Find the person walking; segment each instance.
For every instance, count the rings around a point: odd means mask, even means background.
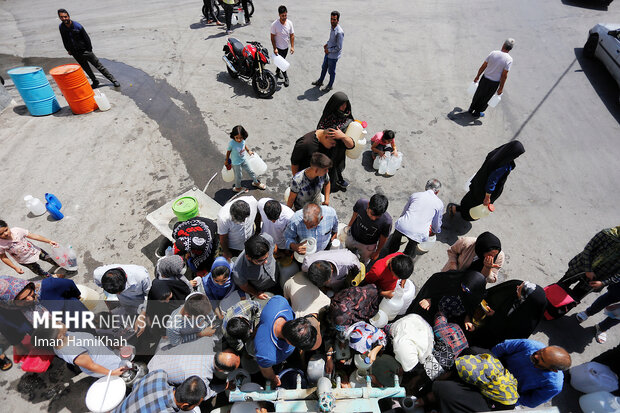
[[[607,307],[613,304],[620,303],[620,284],[616,283],[608,286],[607,292],[599,297],[584,311],[577,313],[577,320],[581,323],[585,321],[590,317],[598,313]],[[595,325],[596,332],[595,335],[596,341],[601,344],[605,343],[607,340],[607,335],[606,331],[612,327],[620,323],[620,319],[608,315],[603,321]]]
[[[274,54],[286,58],[290,47],[291,54],[294,54],[294,41],[295,37],[293,24],[291,20],[287,19],[287,7],[281,4],[278,9],[279,18],[274,21],[271,26],[271,41],[273,48]],[[284,77],[284,86],[289,87],[289,80],[287,72],[281,72],[278,67],[276,70],[276,78]]]
[[[222,0],[220,4],[221,4],[224,10],[225,15],[226,29],[226,34],[231,34],[232,32],[232,17],[234,10],[234,5],[236,4],[236,0]]]
[[[114,77],[101,63],[95,54],[93,53],[91,41],[86,31],[82,25],[77,22],[71,20],[70,16],[67,10],[61,8],[57,11],[59,18],[62,22],[59,26],[60,33],[62,38],[63,44],[69,55],[72,55],[90,78],[92,82],[91,84],[92,88],[98,87],[99,83],[89,65],[91,64],[118,88],[120,84]]]
[[[329,40],[324,46],[324,50],[325,54],[322,66],[321,74],[318,80],[311,84],[318,87],[322,86],[326,74],[329,70],[330,78],[329,83],[323,91],[326,92],[332,90],[336,72],[336,64],[341,56],[344,36],[344,32],[339,24],[340,14],[338,11],[332,11],[330,20],[331,24],[331,28]]]
[[[498,96],[502,94],[505,83],[512,64],[513,60],[509,53],[514,46],[515,40],[509,37],[504,43],[501,50],[496,50],[491,52],[480,67],[476,76],[474,82],[479,84],[474,95],[468,111],[474,118],[483,117],[488,104],[489,99],[497,92]]]
[[[451,218],[458,211],[464,220],[471,221],[476,220],[470,214],[470,209],[481,204],[487,206],[494,203],[503,192],[503,187],[509,174],[516,166],[514,160],[523,154],[525,150],[521,142],[514,140],[495,149],[488,154],[483,164],[471,180],[469,187],[469,191],[462,199],[460,205],[452,203],[448,203],[447,212]]]

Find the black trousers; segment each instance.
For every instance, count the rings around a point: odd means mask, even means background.
[[[394,253],[398,251],[400,248],[402,237],[406,237],[408,241],[403,254],[410,256],[415,262],[416,256],[416,249],[418,242],[408,238],[403,234],[399,231],[395,229],[388,239],[381,253],[381,258]]]
[[[288,53],[288,47],[287,49],[283,49],[277,48],[279,56],[283,57],[281,58],[286,58]],[[288,77],[287,72],[282,72],[285,78],[287,78]],[[276,71],[276,75],[280,73],[281,72],[279,68],[277,68]]]
[[[215,10],[213,3],[214,0],[203,0],[204,7],[206,10],[206,14],[204,17],[208,20],[217,20],[218,16],[216,15]]]
[[[484,412],[502,410],[513,410],[515,405],[504,405],[486,398],[480,392],[480,390],[457,379],[453,380],[435,381],[433,384],[433,392],[440,404],[442,413]]]
[[[500,81],[494,81],[490,80],[483,75],[480,81],[472,100],[469,110],[469,112],[484,112],[488,106],[488,102],[498,89]]]
[[[250,17],[248,9],[248,0],[241,0],[241,1],[245,16],[245,23],[250,23]]]
[[[232,22],[233,9],[233,5],[225,3],[221,3],[222,6],[224,10],[225,15],[225,19],[227,30],[231,30]]]
[[[76,52],[73,56],[83,69],[93,82],[97,80],[89,64],[91,64],[102,74],[109,80],[114,83],[116,80],[112,74],[103,66],[95,54],[91,51],[86,51],[82,52]]]

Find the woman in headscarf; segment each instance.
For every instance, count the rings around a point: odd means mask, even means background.
[[[510,173],[516,166],[514,160],[524,153],[525,150],[521,142],[514,140],[495,149],[488,154],[483,164],[472,179],[469,185],[469,191],[462,199],[460,205],[450,203],[447,208],[449,215],[453,216],[456,212],[460,212],[462,218],[468,221],[476,220],[470,216],[470,209],[476,206],[483,204],[486,206],[495,202],[501,194],[507,178]]]
[[[443,266],[442,272],[453,270],[472,270],[480,272],[485,276],[487,283],[496,283],[498,272],[504,262],[504,253],[501,249],[501,242],[498,237],[489,232],[484,232],[476,238],[472,237],[462,237],[447,250],[448,256],[448,262]]]
[[[410,306],[407,310],[407,314],[413,313],[421,315],[429,324],[433,323],[435,315],[438,311],[444,314],[449,321],[457,323],[469,330],[473,328],[471,321],[474,311],[480,304],[483,299],[486,285],[485,277],[479,272],[471,270],[464,271],[454,271],[442,272],[432,275],[422,287]]]
[[[86,307],[79,301],[80,291],[72,280],[59,278],[47,278],[40,281],[34,282],[11,276],[0,276],[0,331],[11,344],[18,345],[27,334],[31,334],[35,312],[60,311],[63,316],[68,312],[77,312],[88,311]],[[71,330],[78,331],[92,331],[88,328],[78,328],[81,326],[72,326]],[[22,348],[22,353],[28,353]]]
[[[542,287],[528,281],[510,280],[487,289],[486,297],[484,301],[476,312],[475,323],[481,325],[472,332],[468,333],[468,341],[473,345],[489,349],[507,339],[526,339],[532,334],[542,318],[547,304],[545,293]]]
[[[317,126],[317,129],[327,130],[327,137],[336,141],[336,146],[332,148],[330,158],[333,163],[333,167],[329,170],[329,175],[332,186],[332,192],[336,188],[344,189],[348,186],[348,182],[343,178],[342,173],[345,170],[346,150],[355,147],[355,142],[344,133],[350,123],[354,120],[351,109],[351,104],[347,95],[343,92],[336,92],[331,96],[326,105]]]

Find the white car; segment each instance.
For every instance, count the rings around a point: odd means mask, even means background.
[[[589,58],[596,57],[601,60],[620,87],[620,24],[598,24],[589,30],[589,35],[583,49],[583,55]]]

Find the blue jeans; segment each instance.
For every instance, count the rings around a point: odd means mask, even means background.
[[[609,305],[616,303],[620,301],[620,283],[609,284],[607,288],[607,292],[596,299],[585,311],[588,316],[591,316],[601,311]],[[610,328],[620,323],[620,320],[619,320],[608,317],[599,324],[600,331],[606,331]]]
[[[324,79],[327,72],[329,72],[330,78],[329,82],[327,87],[332,87],[335,79],[336,70],[336,66],[338,59],[330,59],[326,53],[323,61],[321,74],[318,80],[319,83],[322,83]]]
[[[235,187],[239,188],[241,187],[242,167],[255,183],[259,182],[259,181],[254,172],[250,168],[246,161],[244,159],[240,164],[236,165],[232,165],[235,175]]]

